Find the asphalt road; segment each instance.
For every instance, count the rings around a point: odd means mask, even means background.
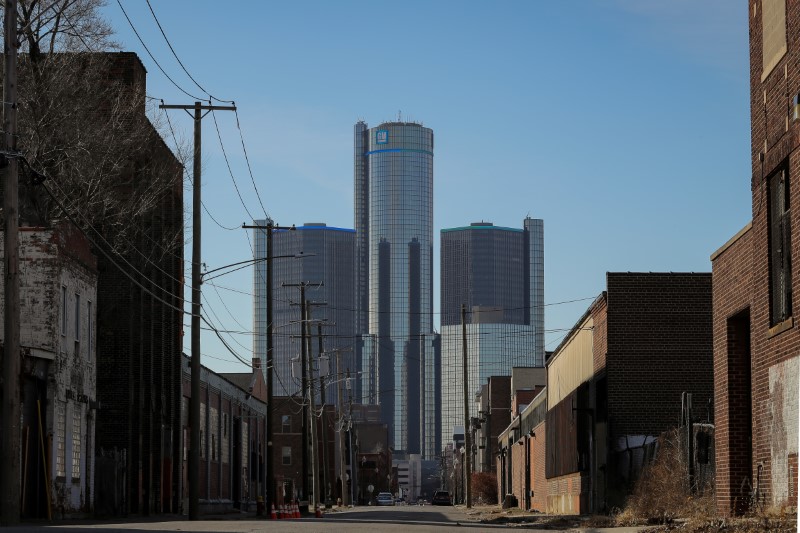
[[[360,532],[369,533],[443,533],[505,529],[509,526],[481,524],[466,515],[463,507],[415,506],[396,506],[392,507],[362,507],[326,513],[323,518],[309,518],[275,521],[257,520],[239,515],[229,515],[215,519],[190,522],[180,517],[166,518],[162,516],[149,518],[100,521],[86,521],[71,523],[26,524],[11,528],[3,528],[2,532],[51,533],[117,533],[121,531],[253,533],[267,532],[308,533],[325,532],[338,533]],[[618,528],[612,531],[620,533],[630,533],[637,530],[633,528]],[[524,528],[527,531],[553,531]],[[594,532],[606,530],[588,530]]]

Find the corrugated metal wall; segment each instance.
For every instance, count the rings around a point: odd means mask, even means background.
[[[589,380],[593,374],[593,319],[588,317],[579,325],[579,329],[573,335],[551,358],[548,364],[547,385],[548,396],[547,401],[547,406],[555,406],[565,398],[582,383]]]

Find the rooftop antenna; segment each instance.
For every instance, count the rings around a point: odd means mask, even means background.
[[[401,117],[401,110],[398,110],[398,122],[402,122]]]

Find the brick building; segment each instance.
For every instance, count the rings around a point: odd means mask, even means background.
[[[266,389],[261,372],[241,374],[218,374],[202,366],[200,377],[200,462],[199,482],[200,508],[201,513],[216,513],[239,509],[245,511],[255,511],[258,496],[264,497],[265,470],[266,408]],[[181,415],[182,439],[182,461],[181,496],[184,510],[188,509],[188,461],[190,429],[188,425],[189,404],[191,399],[191,378],[190,357],[183,355]]]
[[[751,109],[752,221],[711,256],[714,300],[714,370],[715,390],[717,510],[722,516],[744,513],[754,500],[762,508],[792,505],[797,501],[798,388],[800,333],[793,319],[793,294],[798,282],[792,276],[792,266],[798,264],[797,211],[790,208],[800,200],[800,151],[796,150],[800,142],[800,72],[796,68],[796,58],[800,48],[800,3],[796,0],[749,0]]]
[[[489,472],[496,473],[496,467],[497,439],[510,422],[511,376],[490,376],[486,385],[482,385],[476,402],[477,406],[476,412],[478,425],[475,429],[474,439],[475,455],[473,462],[474,472]]]
[[[183,204],[182,167],[145,116],[145,69],[135,53],[108,54],[111,64],[109,76],[129,87],[129,95],[141,108],[138,125],[148,130],[146,156],[121,170],[115,193],[126,199],[144,187],[157,188],[149,210],[138,214],[137,225],[125,251],[98,255],[97,348],[97,396],[101,406],[97,411],[97,425],[103,429],[97,433],[98,465],[95,478],[106,490],[98,491],[98,511],[104,514],[178,512],[180,508],[181,452],[183,447],[180,416],[181,406],[181,367],[183,324]]]
[[[498,477],[498,493],[502,499],[506,494],[513,494],[517,499],[517,504],[521,509],[545,512],[547,508],[547,481],[545,475],[545,453],[546,447],[545,418],[547,410],[547,388],[539,388],[539,393],[522,409],[515,421],[502,432],[498,439],[499,445],[497,456],[497,463],[500,470]]]
[[[498,493],[502,499],[507,493],[517,497],[518,505],[529,508],[531,503],[525,498],[529,498],[531,489],[529,485],[530,476],[529,447],[520,448],[525,443],[523,439],[530,429],[525,425],[531,422],[529,414],[523,421],[523,414],[546,387],[547,373],[545,368],[537,367],[513,367],[510,378],[510,424],[502,430],[498,437],[497,468]]]
[[[607,273],[607,289],[591,305],[547,361],[547,389],[532,401],[499,439],[500,461],[505,461],[506,479],[501,486],[516,496],[520,506],[555,513],[581,514],[606,510],[623,504],[625,496],[640,472],[650,445],[661,433],[681,423],[681,393],[692,392],[696,403],[703,405],[713,396],[711,310],[711,275],[700,273]],[[541,474],[544,458],[544,479]]]
[[[97,295],[97,264],[86,239],[71,223],[49,228],[22,227],[19,234],[20,282],[20,341],[22,352],[22,447],[24,460],[21,465],[24,490],[22,516],[29,518],[48,518],[49,508],[53,509],[53,517],[92,512],[94,505],[94,459],[96,392],[95,359],[95,335]],[[0,301],[3,297],[4,286],[0,286]],[[4,238],[0,234],[0,250]],[[0,321],[4,311],[0,305]],[[45,478],[49,487],[40,482]],[[4,336],[0,327],[0,340]]]

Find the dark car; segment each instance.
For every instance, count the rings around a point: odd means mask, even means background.
[[[448,491],[442,490],[437,490],[433,495],[431,499],[431,505],[444,505],[448,506],[452,505],[451,497]]]

